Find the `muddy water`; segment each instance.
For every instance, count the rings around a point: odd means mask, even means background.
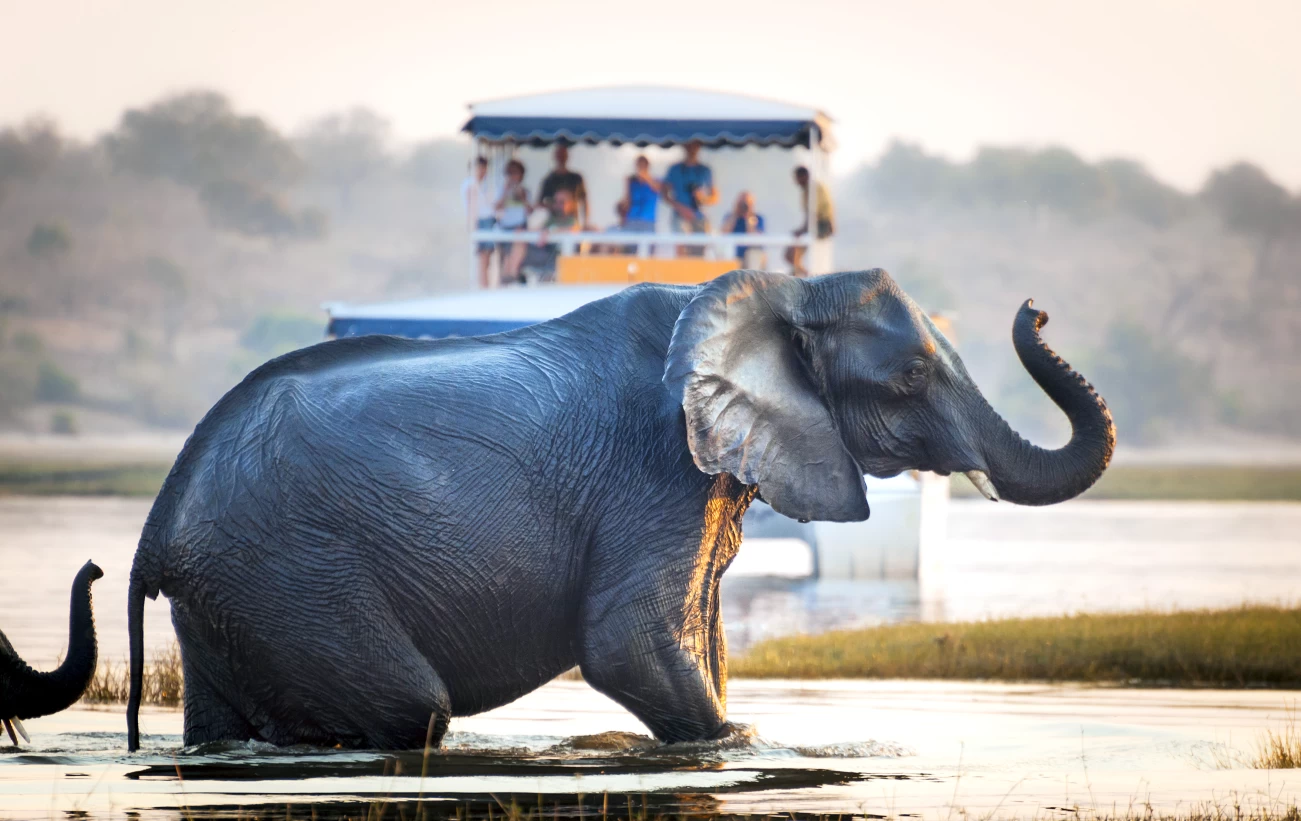
[[[901,620],[959,620],[998,616],[1126,609],[1234,606],[1244,602],[1295,603],[1301,590],[1301,504],[1073,502],[1046,509],[957,500],[950,505],[949,540],[940,552],[926,559],[933,571],[921,582],[822,581],[765,576],[808,564],[806,555],[748,561],[744,551],[724,580],[724,618],[733,650],[772,635]],[[79,566],[92,557],[107,573],[94,589],[102,658],[115,662],[126,658],[125,595],[131,559],[149,503],[138,499],[0,498],[0,625],[18,650],[33,662],[50,663],[64,650],[67,633],[68,587]],[[167,606],[162,600],[146,603],[146,642],[149,647],[164,647],[173,640]]]

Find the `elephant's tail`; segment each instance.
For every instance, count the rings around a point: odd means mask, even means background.
[[[143,623],[144,614],[145,584],[137,567],[133,567],[128,594],[128,624],[130,655],[130,688],[127,709],[128,741],[128,751],[133,752],[138,750],[140,745],[139,732],[139,709],[141,701],[144,658]]]

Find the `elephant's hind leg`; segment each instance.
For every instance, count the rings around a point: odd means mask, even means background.
[[[246,741],[260,738],[255,729],[235,706],[240,689],[228,664],[229,655],[222,645],[212,643],[186,619],[183,606],[173,604],[173,621],[181,647],[184,688],[183,710],[184,716],[184,744],[190,746],[219,741]]]

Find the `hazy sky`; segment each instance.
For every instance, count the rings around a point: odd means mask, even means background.
[[[169,91],[205,86],[226,91],[238,105],[290,130],[323,113],[361,103],[389,117],[403,141],[454,133],[464,121],[466,101],[551,89],[612,84],[672,84],[740,91],[822,106],[838,121],[838,170],[848,170],[898,135],[955,158],[967,157],[978,144],[1064,144],[1093,159],[1114,154],[1138,158],[1166,180],[1187,188],[1199,186],[1210,167],[1243,157],[1255,161],[1294,190],[1301,187],[1301,0],[1108,0],[972,0],[968,2],[847,2],[807,0],[657,2],[378,0],[119,0],[99,2],[0,0],[0,123],[40,112],[56,117],[73,135],[91,136],[112,126],[124,107],[143,104]]]

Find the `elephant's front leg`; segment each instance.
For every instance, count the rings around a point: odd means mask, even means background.
[[[726,666],[725,643],[718,602],[718,584],[725,562],[713,551],[697,564],[667,561],[629,571],[612,586],[591,595],[586,603],[580,667],[586,681],[633,713],[663,742],[678,742],[717,738],[731,731],[726,719]]]

